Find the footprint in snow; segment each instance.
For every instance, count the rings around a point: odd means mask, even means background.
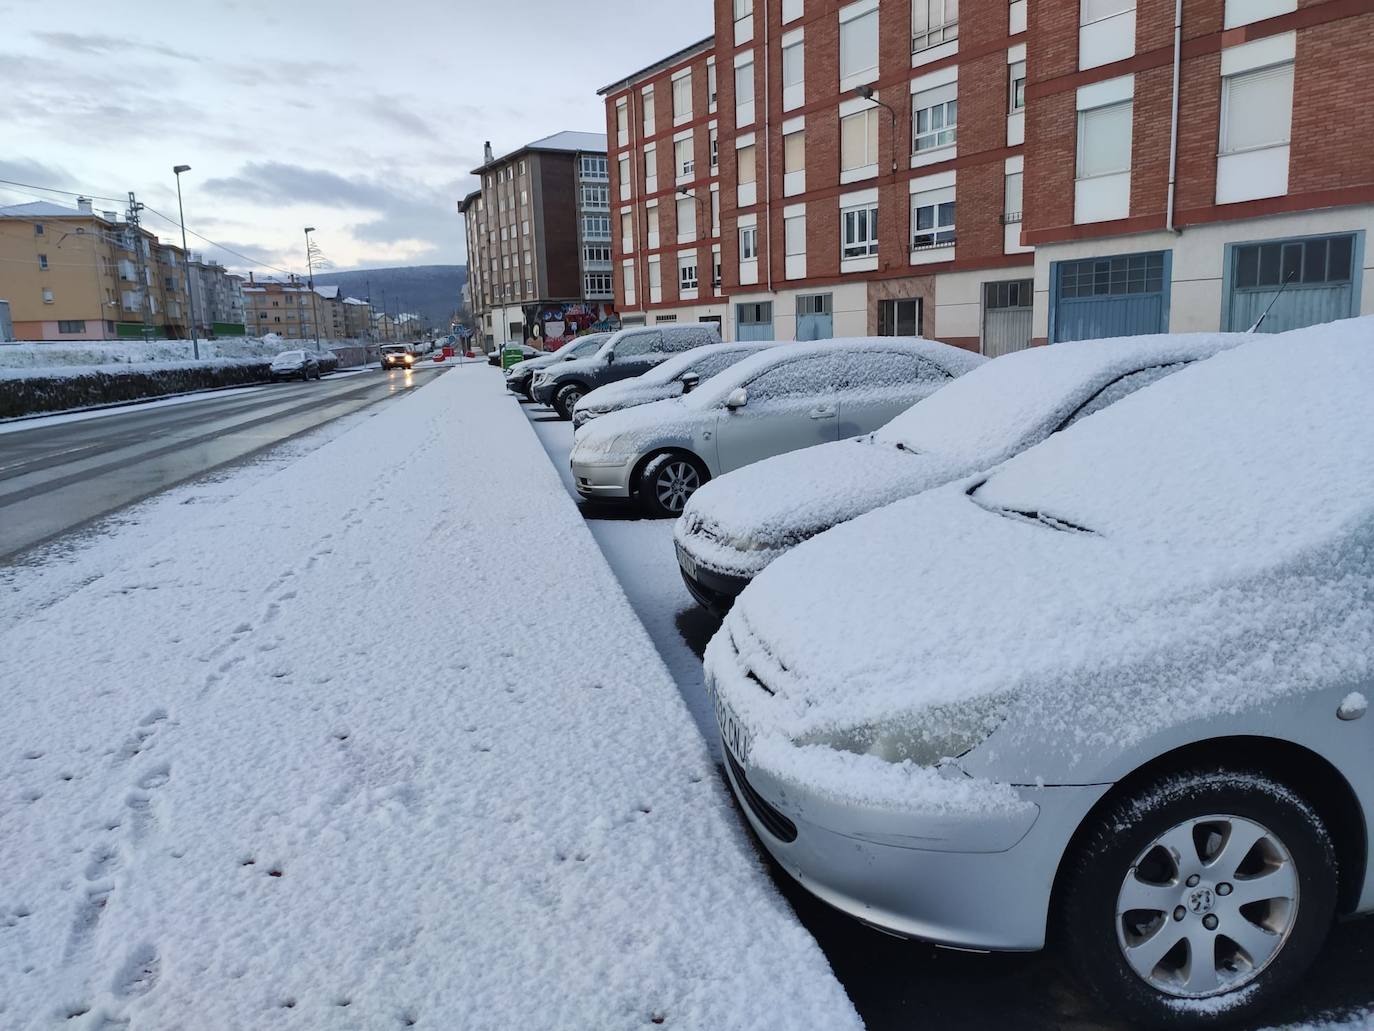
[[[153,945],[145,944],[134,949],[116,975],[111,989],[118,996],[127,1000],[148,994],[156,986],[160,973],[160,958],[157,950]]]
[[[32,761],[40,759],[45,755],[44,751],[32,750],[23,753],[22,758],[28,761]]]
[[[137,786],[144,790],[153,790],[161,787],[169,781],[171,776],[170,765],[163,763],[147,771],[137,782]]]
[[[95,881],[100,880],[110,875],[118,869],[121,864],[121,859],[117,848],[111,844],[105,844],[97,847],[92,853],[91,859],[85,870],[85,877],[87,881]]]

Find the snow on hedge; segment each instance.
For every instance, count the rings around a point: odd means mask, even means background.
[[[115,363],[155,363],[159,365],[194,360],[195,349],[189,340],[113,340],[103,341],[20,342],[0,344],[0,371],[19,368],[47,368],[61,366],[99,366]],[[299,342],[289,340],[276,334],[268,334],[262,337],[229,337],[198,341],[200,360],[269,358]],[[326,341],[321,342],[321,348],[356,346],[358,341]]]
[[[770,885],[679,695],[527,424],[484,365],[454,370],[225,503],[153,513],[164,523],[154,546],[0,635],[0,763],[6,780],[0,809],[0,1027],[261,1029],[336,1026],[466,1028],[855,1028],[859,1020],[817,948]]]

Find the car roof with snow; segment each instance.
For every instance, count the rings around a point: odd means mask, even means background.
[[[795,360],[824,356],[841,349],[912,354],[928,359],[952,376],[958,377],[987,361],[983,357],[965,349],[936,341],[913,337],[857,337],[788,344],[773,348],[739,362],[701,386],[683,399],[683,404],[696,409],[708,408],[721,402],[734,388],[747,383],[763,372]]]
[[[1251,340],[1134,393],[1007,462],[983,481],[959,482],[873,511],[805,542],[772,563],[740,596],[723,630],[773,693],[738,691],[745,721],[792,738],[989,698],[1010,697],[1058,718],[1084,756],[1103,743],[1137,740],[1180,722],[1241,712],[1279,694],[1356,682],[1369,675],[1374,615],[1374,434],[1374,317]]]
[[[1076,409],[1113,380],[1139,370],[1207,358],[1248,338],[1243,334],[1198,333],[1154,335],[1069,342],[1027,349],[997,358],[911,408],[878,431],[877,439],[921,452],[933,451],[965,461],[1008,455],[1031,440],[1049,435],[1075,413]]]

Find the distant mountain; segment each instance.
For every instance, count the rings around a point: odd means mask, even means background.
[[[381,309],[384,298],[390,312],[411,312],[426,316],[436,328],[446,327],[452,314],[460,305],[462,288],[468,276],[465,265],[428,265],[321,273],[314,275],[316,285],[338,285],[345,295],[371,300],[374,306]]]

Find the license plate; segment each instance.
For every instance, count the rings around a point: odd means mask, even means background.
[[[708,680],[707,685],[715,712],[723,744],[732,753],[742,766],[747,764],[751,741],[751,737],[727,702],[722,699],[716,689],[713,681]]]
[[[694,579],[697,577],[698,569],[696,561],[679,545],[677,549],[678,560],[681,568],[686,574]]]

